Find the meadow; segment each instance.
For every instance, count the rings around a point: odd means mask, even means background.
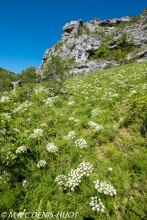
[[[128,64],[103,70],[100,72],[71,77],[65,80],[64,84],[59,93],[55,93],[54,89],[50,88],[48,83],[30,83],[17,88],[13,91],[0,93],[0,146],[1,154],[0,162],[1,170],[0,183],[1,187],[0,212],[16,212],[17,214],[13,219],[21,218],[26,220],[25,213],[30,212],[50,213],[50,216],[35,217],[32,219],[63,219],[92,220],[143,220],[147,219],[147,62]],[[70,213],[70,216],[65,216],[60,213]],[[72,213],[77,213],[76,216]]]

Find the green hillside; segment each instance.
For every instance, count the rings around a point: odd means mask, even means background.
[[[10,89],[10,84],[11,82],[16,80],[18,79],[18,75],[14,74],[14,73],[7,70],[3,68],[0,68],[0,92],[9,91],[10,91],[11,87]]]
[[[9,212],[16,212],[14,218],[29,219],[43,219],[109,220],[143,220],[147,219],[147,105],[147,62],[129,64],[118,67],[103,70],[101,72],[72,77],[64,81],[64,85],[59,94],[55,94],[54,89],[50,88],[48,82],[25,84],[14,91],[9,92],[5,92],[0,95],[0,139],[1,155],[0,153],[1,172],[0,181],[1,187],[0,212],[7,212],[6,219],[10,219]]]

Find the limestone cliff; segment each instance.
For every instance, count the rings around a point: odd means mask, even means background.
[[[101,59],[90,59],[95,52],[103,45],[107,44],[108,50],[113,50],[118,47],[118,43],[119,39],[124,35],[122,34],[127,34],[128,38],[132,38],[132,46],[133,50],[128,54],[125,60],[129,60],[133,59],[138,61],[147,60],[147,8],[138,16],[130,17],[126,16],[119,19],[109,19],[101,21],[98,19],[93,19],[85,23],[83,23],[81,19],[77,21],[72,21],[66,24],[62,29],[62,39],[52,46],[53,47],[46,50],[43,56],[43,58],[38,71],[43,70],[47,62],[50,58],[51,54],[60,56],[63,59],[70,59],[75,61],[75,62],[70,72],[72,72],[76,74],[82,72],[88,72],[102,69],[109,65],[120,65],[120,60],[119,62],[113,59],[109,59],[105,58]]]

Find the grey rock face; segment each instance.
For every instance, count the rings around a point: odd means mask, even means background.
[[[82,26],[83,24],[82,20],[81,19],[77,21],[72,21],[69,23],[65,24],[65,25],[62,29],[62,39],[67,39],[71,33],[72,33],[72,34],[76,32],[78,28]]]
[[[70,72],[70,73],[75,74],[86,73],[90,72],[99,71],[107,67],[108,66],[118,66],[118,64],[114,61],[100,60],[102,61],[91,61],[87,63],[83,62],[80,63],[73,67],[71,71]]]
[[[45,51],[42,61],[39,68],[38,72],[42,72],[47,62],[50,58],[51,54],[60,56],[63,59],[67,59],[69,58],[75,61],[78,65],[73,66],[72,70],[71,70],[74,74],[79,73],[84,71],[89,72],[102,69],[109,65],[117,65],[117,63],[113,61],[89,61],[88,58],[101,46],[103,38],[110,36],[113,38],[113,42],[109,49],[114,49],[117,45],[118,39],[125,33],[133,37],[133,46],[137,48],[141,47],[147,44],[147,8],[141,14],[136,21],[133,21],[131,17],[126,16],[119,19],[109,19],[102,21],[97,20],[99,19],[94,19],[89,21],[84,24],[82,20],[72,21],[64,25],[62,29],[62,39],[50,48]],[[135,55],[136,59],[142,59],[146,59],[146,52],[141,52],[144,54],[139,58],[139,55]],[[128,55],[128,59],[134,58],[134,55],[129,57]]]
[[[126,16],[127,17],[123,17],[119,19],[113,19],[109,20],[109,19],[99,22],[99,25],[105,27],[106,26],[111,27],[115,25],[116,24],[124,23],[125,22],[126,23],[130,21],[132,19],[130,17]]]

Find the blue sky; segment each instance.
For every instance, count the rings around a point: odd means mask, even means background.
[[[62,27],[69,21],[82,19],[84,23],[93,18],[100,18],[101,20],[115,18],[119,18],[123,16],[138,15],[147,7],[147,3],[146,0],[107,0],[103,1],[95,0],[76,0],[72,1],[66,0],[0,0],[0,67],[1,67],[16,73],[21,73],[22,70],[24,70],[30,66],[34,66],[38,70],[44,52],[48,48],[52,47],[52,45],[61,39],[61,35]]]

